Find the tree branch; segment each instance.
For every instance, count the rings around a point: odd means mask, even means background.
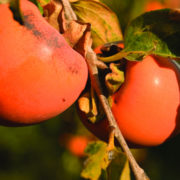
[[[149,180],[149,179],[143,169],[138,165],[129,148],[117,124],[113,114],[110,107],[107,99],[103,93],[98,75],[98,69],[96,65],[97,59],[97,57],[95,53],[92,49],[93,48],[88,48],[86,55],[86,60],[88,67],[91,81],[92,85],[96,92],[100,101],[101,101],[102,105],[107,117],[109,124],[114,130],[115,136],[120,144],[128,159],[132,169],[136,178],[136,180]],[[65,15],[68,21],[69,20],[77,20],[77,18],[73,10],[72,9],[70,4],[68,0],[61,0],[65,11]]]

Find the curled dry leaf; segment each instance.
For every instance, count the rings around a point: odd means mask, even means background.
[[[87,117],[90,122],[94,123],[98,121],[104,117],[104,114],[101,106],[99,101],[98,101],[94,91],[92,87],[90,90],[91,91],[88,91],[81,95],[81,96],[78,100],[78,107],[80,110],[81,111],[85,113]]]
[[[111,107],[112,101],[111,95],[116,92],[124,81],[124,68],[125,62],[123,59],[118,63],[111,63],[106,64],[98,60],[95,61],[95,65],[97,62],[101,68],[99,68],[99,76],[103,85],[104,89],[110,105]],[[78,102],[79,108],[79,110],[85,113],[87,118],[90,122],[94,123],[99,121],[105,116],[101,106],[101,104],[94,94],[94,92],[89,93],[90,91],[90,87],[87,87],[87,88],[86,93],[81,96]],[[98,55],[110,55],[118,52],[122,50],[121,45],[117,44],[117,45],[110,43],[112,44],[107,44],[104,48],[104,45],[100,50],[98,49],[94,50],[98,53],[99,52],[101,53]],[[87,43],[81,43],[85,45]],[[102,63],[100,66],[100,62]],[[88,47],[88,45],[85,46]]]
[[[78,99],[78,103],[79,109],[83,112],[87,114],[90,112],[90,98],[89,100],[90,95],[89,92],[85,92],[87,93],[82,94],[80,98]]]
[[[45,19],[49,22],[48,23],[60,32],[60,22],[59,24],[60,18],[62,16],[60,16],[62,9],[62,5],[59,1],[51,0],[47,5],[47,3],[43,6],[44,14]]]
[[[85,58],[85,52],[86,52],[88,47],[92,44],[90,28],[90,24],[86,23],[82,23],[75,21],[70,21],[65,18],[64,11],[62,5],[60,1],[52,0],[49,3],[43,6],[44,12],[44,16],[45,18],[48,22],[50,24],[61,33],[62,33],[65,38],[71,47],[72,47],[77,51],[83,55]]]
[[[123,83],[125,78],[124,77],[124,73],[121,69],[120,71],[120,67],[121,65],[119,64],[111,63],[110,66],[110,68],[112,72],[107,74],[105,78],[105,83],[108,90],[110,94],[112,94],[116,92],[122,84]]]
[[[77,21],[70,21],[66,20],[66,19],[64,15],[64,11],[62,10],[59,23],[61,27],[61,30],[60,30],[63,34],[63,35],[71,47],[72,47],[83,56],[85,57],[85,55],[87,51],[88,47],[91,47],[92,43],[90,27],[90,24],[86,23],[81,23]]]
[[[85,30],[86,30],[87,26],[87,25],[77,23],[76,21],[71,21],[66,28],[66,29],[63,35],[65,38],[69,43],[71,47],[74,47],[78,42],[83,35]]]
[[[84,33],[81,35],[81,37],[78,42],[74,45],[74,49],[78,52],[84,57],[86,57],[86,53],[88,50],[88,48],[92,46],[92,40],[91,35],[90,24],[86,24],[86,29],[82,29],[84,30],[79,32],[83,33],[82,32]]]
[[[93,47],[97,47],[98,46],[106,43],[109,42],[122,40],[122,35],[119,23],[116,14],[110,10],[107,6],[100,2],[93,0],[79,0],[79,1],[72,3],[71,4],[74,11],[78,17],[78,19],[82,21],[83,22],[90,23],[91,25],[93,43]]]

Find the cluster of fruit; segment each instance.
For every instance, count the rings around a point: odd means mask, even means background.
[[[170,138],[176,136],[180,131],[180,71],[176,64],[170,59],[149,55],[144,58],[143,61],[137,62],[131,61],[127,61],[126,65],[125,74],[125,81],[119,89],[119,90],[112,95],[112,111],[119,127],[126,140],[127,140],[132,147],[139,147],[156,146],[161,144]],[[103,140],[108,140],[109,128],[108,122],[106,118],[95,123],[94,124],[87,120],[85,113],[81,112],[81,119],[85,126],[98,137]]]
[[[10,126],[20,126],[38,123],[48,119],[61,113],[75,102],[86,85],[88,74],[88,70],[85,59],[78,53],[71,48],[60,33],[47,23],[40,13],[36,6],[27,0],[21,0],[20,7],[23,14],[24,23],[22,24],[14,20],[12,11],[10,9],[8,4],[1,4],[0,7],[0,99],[0,124]],[[112,95],[112,110],[119,127],[127,141],[131,144],[138,146],[153,146],[161,144],[171,137],[179,133],[180,129],[180,72],[176,65],[170,60],[161,57],[151,56],[147,56],[142,62],[127,62],[125,73],[125,82],[116,93]],[[107,139],[108,135],[108,121],[104,119],[94,124],[88,121],[85,114],[81,113],[81,118],[86,127],[101,139]]]

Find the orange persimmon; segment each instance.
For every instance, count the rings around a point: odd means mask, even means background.
[[[69,46],[62,35],[50,25],[46,21],[42,16],[36,6],[28,0],[20,0],[20,8],[23,15],[24,23],[21,24],[13,18],[13,14],[9,7],[9,4],[0,4],[0,83],[0,124],[7,125],[24,125],[38,123],[58,115],[74,103],[85,86],[87,80],[88,72],[86,63],[83,57]]]

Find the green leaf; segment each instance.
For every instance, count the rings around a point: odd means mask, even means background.
[[[126,162],[123,169],[119,180],[131,180],[130,171],[129,163],[126,159]]]
[[[89,144],[85,151],[87,153],[88,157],[88,158],[85,163],[85,167],[82,172],[81,175],[84,179],[85,178],[92,180],[98,180],[98,179],[101,175],[102,170],[106,170],[110,162],[109,158],[108,149],[108,145],[105,143],[101,141],[97,141]]]
[[[100,0],[101,2],[105,4],[113,10],[116,14],[118,18],[123,31],[123,33],[125,28],[129,22],[130,21],[142,13],[143,11],[144,6],[147,0]]]
[[[91,25],[91,29],[93,41],[93,47],[96,47],[106,43],[109,42],[122,40],[122,35],[119,23],[116,14],[105,5],[102,3],[98,2],[94,0],[79,0],[79,1],[72,3],[72,7],[78,17],[78,19],[82,21],[83,22],[92,24]]]
[[[108,168],[108,171],[109,179],[116,180],[129,180],[131,179],[130,174],[130,170],[128,161],[125,155],[125,154],[118,150],[116,153],[116,155],[110,164]]]
[[[178,10],[168,9],[164,9],[162,10],[158,10],[149,12],[142,15],[138,17],[134,20],[131,22],[126,31],[124,39],[125,49],[118,54],[124,53],[126,54],[126,58],[129,60],[142,60],[144,56],[151,54],[153,54],[165,57],[175,58],[179,59],[180,57],[180,45],[179,47],[180,41],[180,11]]]
[[[112,63],[110,64],[110,68],[112,72],[107,74],[105,78],[105,83],[108,90],[110,94],[112,94],[116,92],[122,84],[123,83],[125,79],[124,76],[124,72],[120,69],[121,65],[120,64],[116,64]]]

